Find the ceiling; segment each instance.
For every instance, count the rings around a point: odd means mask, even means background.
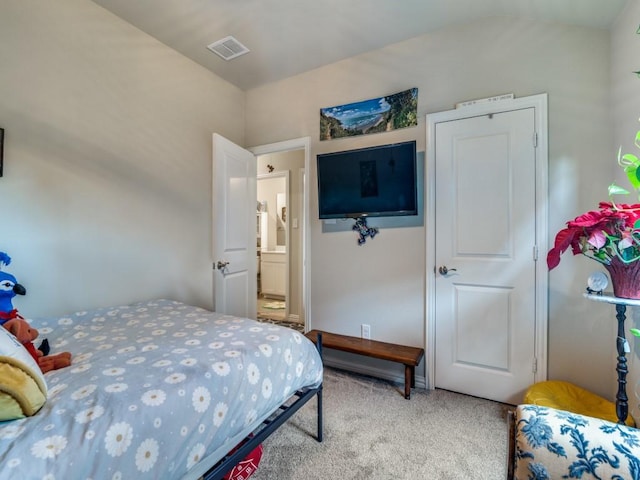
[[[491,16],[523,16],[548,21],[608,29],[628,0],[134,0],[92,0],[96,3],[243,90],[247,90],[445,27]],[[207,45],[231,35],[251,50],[248,54],[226,61],[207,49]]]

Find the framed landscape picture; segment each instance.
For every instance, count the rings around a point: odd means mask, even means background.
[[[320,109],[320,141],[352,136],[391,131],[396,129],[417,126],[417,102],[418,88],[414,88],[398,93],[355,103]]]

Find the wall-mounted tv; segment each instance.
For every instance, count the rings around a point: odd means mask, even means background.
[[[355,218],[363,216],[375,217],[417,215],[416,141],[406,142],[317,155],[318,202],[320,219],[347,218]]]

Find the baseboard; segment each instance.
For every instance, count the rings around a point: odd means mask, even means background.
[[[296,323],[301,323],[299,315],[295,314],[289,314],[288,319],[288,321]]]
[[[397,363],[398,368],[402,367],[402,374],[399,374],[393,371],[381,368],[372,367],[372,366],[354,363],[334,358],[327,354],[327,350],[323,350],[323,362],[326,366],[348,371],[378,378],[403,385],[405,380],[404,375],[404,367]],[[416,388],[427,388],[426,377],[416,375],[415,381],[416,383]]]

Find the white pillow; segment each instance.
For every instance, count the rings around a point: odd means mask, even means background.
[[[0,326],[0,422],[33,415],[44,405],[47,395],[47,387],[44,376],[36,362],[23,345],[10,333],[4,328]]]

